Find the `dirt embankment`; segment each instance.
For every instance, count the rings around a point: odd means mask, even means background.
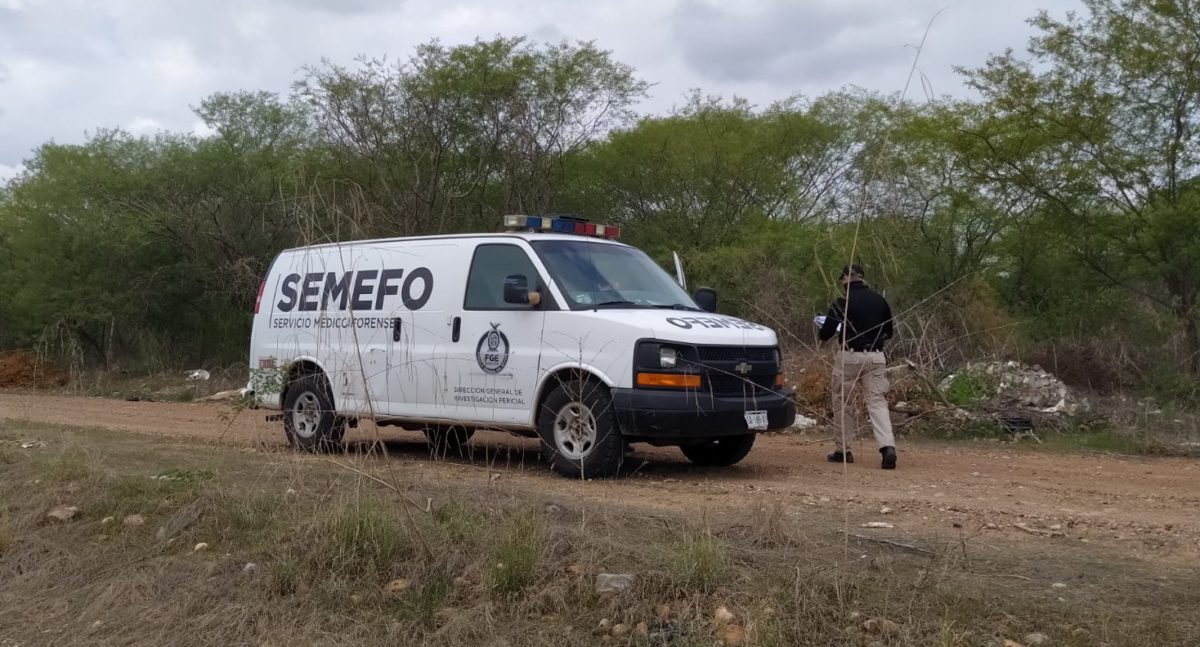
[[[626,479],[583,483],[565,480],[544,471],[537,463],[537,442],[498,433],[481,433],[471,442],[471,456],[442,461],[432,460],[420,434],[366,426],[349,433],[353,448],[381,439],[395,460],[429,478],[455,478],[479,469],[505,471],[505,478],[530,480],[548,492],[567,493],[577,498],[618,503],[635,499],[641,504],[696,511],[759,506],[779,501],[797,515],[810,508],[834,507],[846,510],[848,523],[855,528],[872,521],[883,521],[912,536],[1003,536],[1009,540],[1045,542],[1047,546],[1108,545],[1130,555],[1194,565],[1200,554],[1200,460],[1055,453],[992,443],[902,443],[898,471],[880,471],[874,451],[867,443],[859,443],[859,463],[845,467],[823,462],[829,446],[817,436],[762,436],[748,458],[737,467],[722,469],[696,469],[674,449],[638,447],[633,457],[634,473]],[[27,420],[52,424],[100,427],[131,432],[284,449],[280,423],[266,423],[264,411],[234,411],[223,405],[139,402],[0,392],[0,419]]]

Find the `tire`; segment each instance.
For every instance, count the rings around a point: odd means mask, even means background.
[[[427,439],[431,454],[439,458],[450,456],[462,456],[465,452],[464,448],[476,430],[458,425],[433,426],[424,428],[424,433]]]
[[[756,434],[743,434],[743,435],[720,437],[699,443],[683,445],[679,446],[685,456],[696,465],[721,467],[734,465],[746,457],[752,448],[756,438]]]
[[[625,442],[617,423],[610,394],[606,386],[592,380],[570,380],[557,385],[541,403],[538,420],[538,430],[542,443],[542,456],[552,470],[561,475],[574,478],[611,477],[618,473],[625,459]]]
[[[345,428],[345,420],[337,415],[328,383],[323,374],[314,373],[301,376],[289,385],[284,401],[284,426],[289,442],[299,449],[308,452],[326,452],[340,450]]]

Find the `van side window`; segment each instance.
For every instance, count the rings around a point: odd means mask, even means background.
[[[512,275],[521,275],[525,277],[530,290],[539,290],[541,282],[538,272],[523,249],[514,245],[504,244],[485,244],[477,247],[472,262],[468,279],[464,306],[465,310],[521,310],[530,309],[530,305],[508,303],[504,302],[504,279]]]

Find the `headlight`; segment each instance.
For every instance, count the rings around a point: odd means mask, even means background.
[[[659,354],[659,364],[660,368],[676,368],[677,364],[677,353],[676,349],[669,347],[661,347]]]

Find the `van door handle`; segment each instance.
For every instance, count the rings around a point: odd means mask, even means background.
[[[392,336],[393,342],[401,342],[402,319],[398,317],[394,317],[392,323]]]
[[[461,328],[461,317],[455,316],[452,321],[452,342],[458,342],[460,338]]]

